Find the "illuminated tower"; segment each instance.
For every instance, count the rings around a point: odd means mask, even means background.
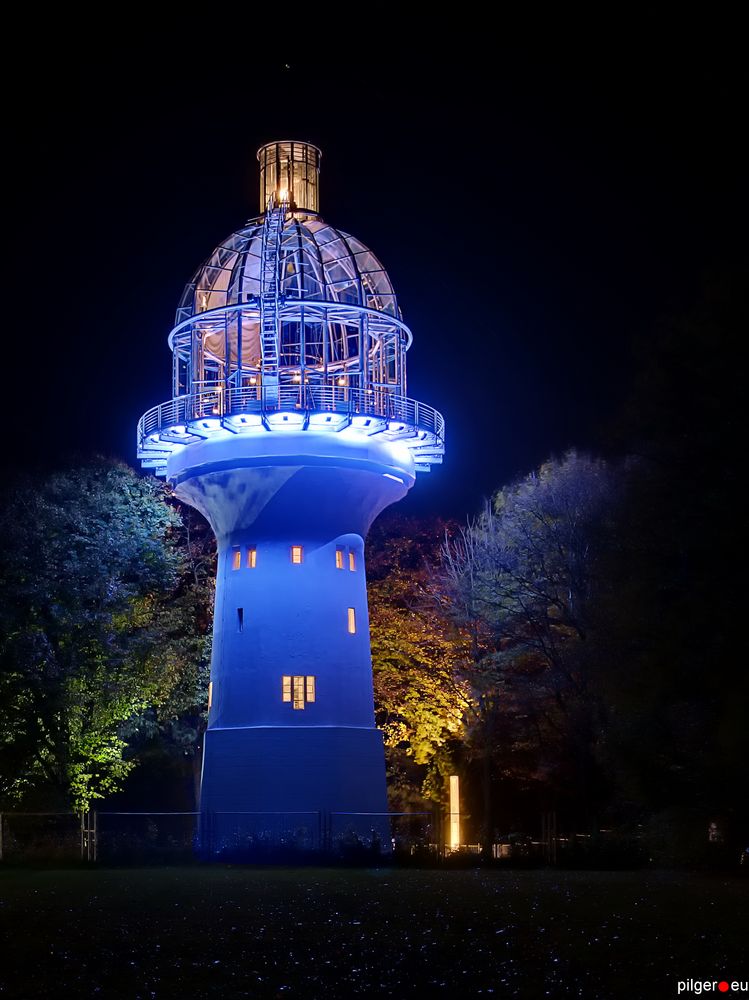
[[[324,223],[318,212],[320,150],[307,143],[283,141],[259,149],[261,214],[221,243],[186,286],[168,342],[173,353],[173,398],[145,413],[138,424],[138,455],[143,465],[166,477],[180,499],[205,514],[219,542],[208,728],[205,736],[200,809],[209,818],[214,846],[270,831],[307,830],[309,842],[348,829],[365,836],[375,827],[382,836],[388,825],[372,816],[387,811],[382,737],[375,727],[363,541],[372,522],[385,507],[405,496],[419,472],[442,460],[445,425],[439,412],[406,396],[406,352],[413,338],[401,319],[393,287],[379,260],[360,241]]]

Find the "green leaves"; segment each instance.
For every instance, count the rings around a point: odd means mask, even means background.
[[[18,481],[1,500],[0,529],[8,540],[0,561],[0,795],[7,802],[65,800],[78,810],[119,789],[134,765],[123,733],[126,722],[150,707],[169,706],[173,711],[202,698],[197,678],[205,668],[205,604],[210,598],[203,577],[195,575],[181,517],[164,486],[118,463],[96,460],[41,478]]]

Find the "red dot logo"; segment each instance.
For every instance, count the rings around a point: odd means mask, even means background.
[[[718,989],[722,992],[726,993],[729,989],[729,983],[726,981],[721,981],[718,985]]]

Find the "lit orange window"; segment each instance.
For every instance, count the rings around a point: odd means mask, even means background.
[[[232,570],[239,570],[241,567],[241,550],[238,548],[234,548],[232,556]]]
[[[335,556],[335,564],[337,569],[343,569],[344,565],[344,552],[342,548],[337,548]]]
[[[303,560],[303,547],[300,545],[295,545],[291,547],[291,562],[294,564],[301,564]]]
[[[213,688],[212,682],[209,682],[208,691],[208,710],[210,710],[212,703],[212,686]]]
[[[349,558],[349,571],[356,571],[356,560],[354,551],[350,550],[348,554]]]
[[[257,558],[257,551],[255,547],[251,547],[247,549],[247,568],[256,568]]]
[[[293,676],[293,709],[298,710],[303,710],[305,706],[305,678],[302,676]]]
[[[314,676],[284,675],[282,679],[282,702],[291,703],[294,710],[303,710],[306,704],[315,702],[316,690],[316,680]]]
[[[348,608],[348,632],[352,634],[356,633],[356,623],[355,608]]]

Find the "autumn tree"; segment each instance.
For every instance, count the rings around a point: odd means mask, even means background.
[[[438,519],[419,521],[391,515],[378,521],[369,538],[367,554],[370,625],[377,721],[385,736],[391,796],[398,807],[413,807],[423,797],[440,801],[451,755],[461,736],[467,699],[465,687],[457,675],[456,664],[462,658],[465,638],[452,624],[434,580],[444,533],[451,527]]]

